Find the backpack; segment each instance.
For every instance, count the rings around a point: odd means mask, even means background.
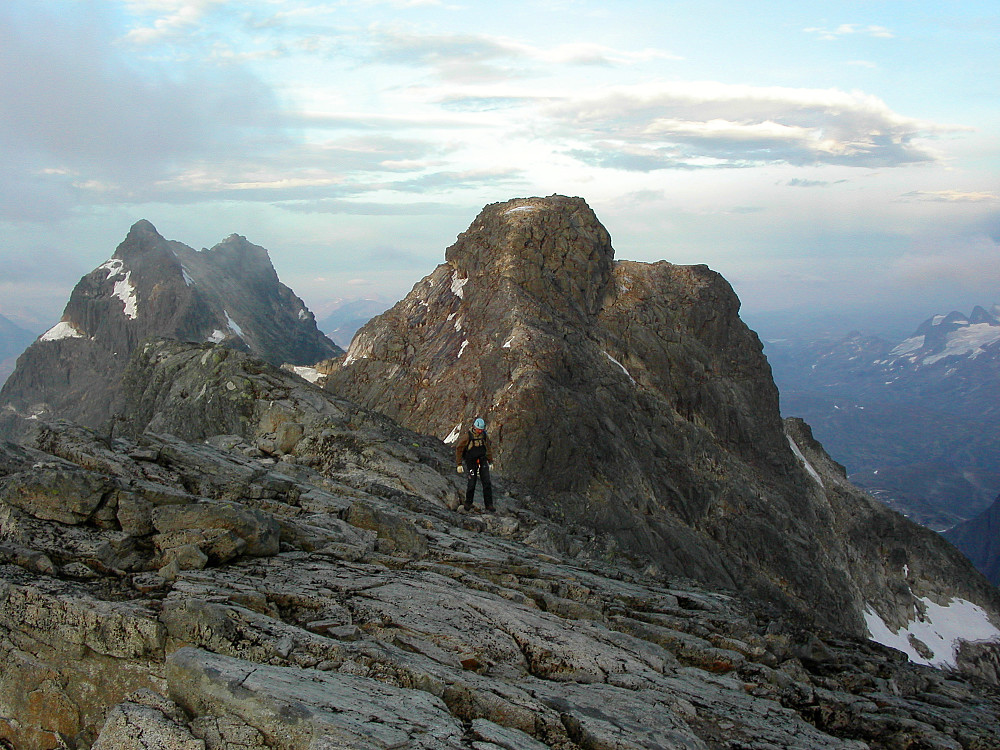
[[[484,430],[480,437],[476,438],[474,434],[470,429],[469,434],[469,441],[463,455],[466,460],[476,460],[485,457],[487,453],[487,434]]]

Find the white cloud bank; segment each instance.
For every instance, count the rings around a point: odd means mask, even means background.
[[[595,96],[564,98],[547,105],[543,110],[561,135],[581,139],[586,145],[575,153],[582,160],[601,165],[643,170],[772,164],[889,167],[937,160],[937,154],[930,148],[929,139],[963,129],[899,115],[875,95],[837,90],[734,85],[711,81],[691,81],[611,88]]]

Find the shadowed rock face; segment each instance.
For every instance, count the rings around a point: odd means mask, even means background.
[[[37,340],[19,359],[18,365],[0,393],[0,401],[22,412],[45,413],[99,427],[120,407],[118,382],[132,352],[140,342],[151,337],[165,337],[194,342],[212,341],[252,353],[274,364],[310,365],[341,351],[317,330],[314,317],[291,290],[279,282],[266,250],[234,234],[211,249],[199,252],[180,243],[164,239],[147,220],[136,222],[111,259],[81,279],[71,294],[60,323]]]
[[[859,558],[850,540],[838,535],[858,509],[873,519],[881,512],[853,487],[842,491],[849,499],[833,502],[796,456],[779,414],[778,395],[758,337],[739,319],[739,301],[726,280],[706,267],[614,261],[609,234],[582,199],[555,196],[515,200],[488,206],[446,252],[446,260],[397,305],[365,326],[355,337],[344,360],[328,364],[328,388],[420,431],[443,438],[456,435],[480,414],[489,422],[500,474],[531,487],[539,507],[559,519],[582,523],[614,537],[623,552],[655,561],[667,571],[713,584],[753,591],[820,615],[838,626],[861,633],[868,578],[901,578],[885,553]]]

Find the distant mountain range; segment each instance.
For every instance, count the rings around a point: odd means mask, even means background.
[[[845,465],[852,480],[913,519],[940,531],[986,510],[1000,490],[1000,435],[996,428],[1000,405],[1000,305],[988,309],[976,307],[970,316],[958,312],[930,317],[903,341],[892,342],[854,332],[839,340],[770,340],[764,345],[781,395],[782,413],[803,417],[833,456]]]
[[[339,346],[345,349],[349,346],[356,332],[373,317],[385,311],[394,304],[377,297],[370,297],[358,299],[339,299],[327,307],[327,313],[316,322],[320,330]]]

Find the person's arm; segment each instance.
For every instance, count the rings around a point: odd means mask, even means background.
[[[464,453],[468,445],[469,439],[468,435],[466,432],[458,441],[455,447],[456,465],[462,466]]]

